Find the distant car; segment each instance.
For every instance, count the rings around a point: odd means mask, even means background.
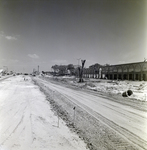
[[[24,73],[24,75],[28,75],[28,73]]]
[[[15,76],[15,74],[12,75]]]

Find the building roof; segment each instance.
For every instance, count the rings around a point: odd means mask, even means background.
[[[114,66],[127,65],[140,64],[147,63],[147,61],[142,61],[144,62],[138,62],[130,63],[120,64],[112,65],[110,66]]]

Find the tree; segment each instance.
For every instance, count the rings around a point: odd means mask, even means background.
[[[55,74],[63,75],[66,74],[67,70],[67,66],[65,65],[55,65],[51,67],[54,71],[54,75]]]
[[[67,68],[70,72],[71,75],[74,75],[75,73],[75,69],[73,64],[69,64],[67,67]]]
[[[79,73],[79,82],[84,82],[83,79],[83,71],[84,65],[86,61],[87,60],[81,60],[82,65],[81,69],[80,67],[78,67]]]
[[[54,73],[58,73],[59,72],[59,68],[58,70],[59,66],[57,65],[55,65],[51,67],[54,71]]]
[[[67,66],[63,65],[61,65],[58,67],[59,71],[60,76],[61,75],[65,75],[66,74]]]

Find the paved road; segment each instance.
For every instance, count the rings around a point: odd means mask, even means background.
[[[140,149],[147,149],[147,112],[136,109],[133,107],[121,104],[122,103],[112,101],[105,98],[99,97],[83,91],[79,90],[80,91],[75,90],[59,85],[51,83],[48,82],[38,78],[37,80],[38,80],[46,86],[53,90],[53,91],[58,92],[65,96],[69,100],[75,103],[84,109],[93,116],[101,121],[106,125],[113,130],[114,130],[124,138],[129,141],[133,144]]]

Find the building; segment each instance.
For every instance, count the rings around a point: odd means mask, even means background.
[[[143,62],[129,63],[125,64],[111,65],[103,65],[97,64],[93,65],[88,68],[84,68],[84,70],[83,77],[88,78],[100,78],[104,79],[117,80],[117,79],[122,80],[133,80],[133,81],[137,80],[142,81],[142,80],[147,81],[147,62],[145,61]]]

